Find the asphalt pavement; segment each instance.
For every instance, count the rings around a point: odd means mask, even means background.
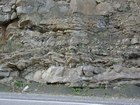
[[[140,100],[121,99],[110,99],[98,98],[88,97],[72,96],[60,96],[62,95],[57,96],[53,95],[32,94],[28,94],[14,93],[0,93],[0,105],[140,105]]]

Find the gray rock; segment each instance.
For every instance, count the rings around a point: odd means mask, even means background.
[[[100,3],[101,2],[106,1],[104,0],[96,0],[96,2]]]
[[[18,0],[10,0],[9,4],[11,5],[15,5],[16,1],[20,1]]]
[[[39,7],[38,12],[42,14],[48,12],[49,12],[50,9],[54,6],[55,2],[52,0],[47,0],[47,2],[43,5]]]
[[[13,69],[11,70],[16,70],[17,71],[18,70],[16,64],[8,62],[6,65],[6,67]]]
[[[62,6],[61,8],[60,6],[60,12],[67,12],[69,10],[66,6]]]
[[[122,55],[123,57],[127,59],[138,58],[140,57],[140,52],[138,51],[133,51],[135,52],[129,51],[131,52],[124,52]]]
[[[32,6],[22,7],[24,6],[19,6],[16,8],[17,14],[18,16],[24,14],[31,13],[29,12],[33,11],[33,7]]]
[[[130,39],[128,38],[124,39],[122,41],[123,46],[124,45],[130,45],[131,43]]]
[[[8,77],[10,74],[10,72],[0,72],[0,77]]]
[[[120,65],[113,65],[113,67],[116,73],[120,73],[123,69],[124,68]]]
[[[78,84],[77,83],[79,84],[81,81],[81,75],[79,74],[82,69],[78,67],[78,68],[65,68],[65,71],[63,75],[63,79],[62,82],[65,83],[76,84],[74,83]],[[79,72],[78,70],[79,69]]]
[[[9,72],[13,70],[10,68],[4,67],[0,67],[0,72]]]
[[[5,77],[7,78],[0,79],[0,83],[11,83],[11,82],[13,79],[13,77],[7,77],[9,78]]]
[[[137,38],[132,38],[131,43],[131,44],[135,45],[133,44],[139,44],[139,39]]]
[[[48,67],[51,63],[52,65],[52,61],[49,59],[42,59],[41,61],[43,62],[41,62],[43,66]]]
[[[42,78],[44,82],[45,81],[48,83],[61,83],[63,79],[63,74],[65,70],[65,68],[63,67],[56,67],[52,66],[42,74]]]
[[[84,66],[83,68],[83,72],[85,76],[90,77],[94,76],[94,71],[95,67],[91,66]]]
[[[3,24],[7,23],[11,21],[11,14],[7,14],[3,15],[5,14],[0,14],[0,25]]]
[[[110,3],[104,2],[102,2],[96,6],[96,14],[99,15],[109,15],[109,13],[113,13],[114,11],[114,9]]]
[[[11,7],[9,6],[3,6],[2,11],[6,13],[11,12]]]
[[[80,39],[76,37],[72,37],[70,40],[70,45],[76,46],[77,44],[81,43]]]
[[[30,80],[33,81],[34,79],[33,80],[34,76],[34,73],[32,72],[30,73],[28,73],[25,77],[26,80]]]
[[[82,13],[88,15],[93,15],[95,10],[96,3],[95,0],[71,0],[70,5],[71,8],[74,13],[78,13],[76,12]]]
[[[42,76],[44,72],[44,70],[39,70],[41,71],[36,71],[33,78],[34,80],[35,81],[40,83],[44,83],[47,82],[42,79]]]
[[[17,18],[17,15],[15,11],[13,14],[12,12],[11,19],[12,20],[13,20]]]
[[[76,57],[69,57],[67,60],[67,64],[74,63],[79,63],[80,61],[80,59]]]
[[[47,40],[46,45],[46,46],[50,47],[48,46],[53,47],[55,44],[55,38],[53,36],[51,37]]]
[[[5,37],[3,33],[4,32],[4,27],[2,27],[2,35],[0,35],[0,66],[1,64],[0,72],[1,80],[5,81],[1,78],[14,77],[19,77],[19,71],[21,76],[30,81],[34,81],[42,83],[65,83],[69,86],[76,87],[83,87],[87,86],[92,87],[97,87],[108,84],[110,86],[125,84],[136,84],[140,83],[140,76],[139,69],[140,65],[139,61],[140,55],[140,51],[139,34],[140,30],[139,26],[140,20],[139,8],[137,0],[126,2],[126,0],[0,0],[0,7],[1,10],[0,15],[0,26],[6,26],[6,33]],[[8,40],[3,45],[4,38]]]
[[[13,71],[10,73],[10,77],[18,77],[19,75],[19,71]]]
[[[16,65],[19,70],[23,70],[27,67],[27,63],[23,60],[20,60],[20,61],[16,63]]]

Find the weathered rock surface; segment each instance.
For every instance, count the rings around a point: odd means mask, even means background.
[[[76,12],[85,14],[89,15],[93,15],[95,10],[96,4],[95,0],[85,0],[87,1],[83,0],[71,0],[70,6],[73,12]]]
[[[105,86],[115,86],[127,84],[140,84],[140,5],[138,0],[131,1],[125,0],[0,0],[0,25],[6,29],[1,31],[2,35],[0,35],[0,42],[4,39],[6,40],[5,44],[0,44],[0,82],[8,82],[17,77],[25,78],[27,80],[34,81],[42,83],[62,83],[68,86],[77,87],[99,87],[100,85]],[[5,31],[5,35],[3,34]]]
[[[3,1],[4,0],[0,1],[1,8],[0,6],[1,9],[0,14],[0,25],[2,25],[11,21],[17,18],[16,14],[15,13],[15,8],[11,8],[15,5],[16,1],[17,0],[5,0]]]

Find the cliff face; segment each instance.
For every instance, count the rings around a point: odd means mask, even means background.
[[[140,84],[140,0],[0,0],[0,25],[6,28],[3,35],[0,36],[0,40],[2,41],[4,36],[7,39],[4,45],[1,44],[0,49],[0,81],[2,82],[11,80],[17,77],[25,78],[25,79],[42,83],[62,83],[68,86],[77,87],[99,87],[100,85],[107,86],[118,86],[124,84]]]

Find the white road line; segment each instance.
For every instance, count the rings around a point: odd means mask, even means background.
[[[39,103],[46,103],[59,104],[72,105],[102,105],[104,104],[99,104],[85,103],[71,102],[67,102],[53,101],[48,101],[34,100],[27,100],[13,99],[0,99],[0,101],[4,101],[17,102],[26,102]]]

